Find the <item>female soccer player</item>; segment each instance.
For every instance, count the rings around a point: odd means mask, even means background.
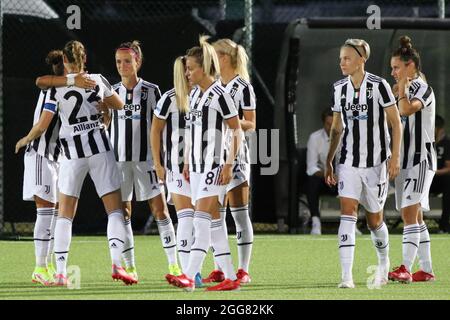
[[[106,79],[99,74],[91,74],[90,78],[96,81],[97,85],[93,90],[83,90],[70,86],[59,88],[51,88],[46,98],[42,115],[42,121],[33,127],[28,135],[15,146],[19,149],[40,136],[49,126],[57,109],[61,122],[59,137],[64,155],[60,165],[60,172],[58,184],[59,192],[59,213],[55,228],[55,243],[54,247],[57,271],[55,278],[55,285],[62,286],[69,285],[66,267],[72,232],[72,222],[75,215],[79,196],[85,176],[89,172],[97,191],[103,202],[108,216],[108,223],[107,232],[112,262],[112,279],[122,280],[126,284],[133,284],[137,281],[129,276],[121,265],[121,258],[125,233],[124,222],[120,191],[120,178],[112,149],[104,129],[99,122],[100,114],[97,108],[98,101],[103,100],[111,107],[117,109],[123,108],[123,103],[119,96],[114,92]],[[84,46],[79,41],[68,41],[63,50],[63,57],[64,65],[69,74],[83,72],[86,59]]]
[[[355,237],[355,230],[357,219],[358,205],[362,204],[367,211],[366,215],[368,226],[371,231],[371,237],[378,256],[378,267],[374,283],[377,287],[386,283],[389,269],[389,251],[388,230],[383,221],[383,208],[387,196],[388,184],[388,178],[393,179],[398,175],[400,162],[401,122],[392,91],[386,80],[365,71],[365,64],[370,55],[370,47],[366,41],[358,39],[348,39],[340,49],[340,66],[343,74],[347,77],[334,83],[334,111],[326,169],[325,180],[328,185],[335,185],[336,181],[334,175],[332,161],[335,155],[343,130],[344,134],[341,144],[340,157],[337,168],[338,178],[338,190],[340,198],[341,216],[338,234],[340,259],[342,270],[342,280],[338,288],[354,288],[352,269],[354,257]],[[393,138],[391,155],[389,133],[386,119],[391,123]]]
[[[37,214],[34,230],[34,238],[36,265],[32,275],[32,282],[40,283],[46,286],[53,283],[56,271],[52,260],[53,256],[54,229],[58,212],[57,198],[58,160],[60,149],[57,142],[60,125],[59,117],[54,117],[44,134],[28,144],[24,156],[24,171],[23,200],[28,201],[35,201]],[[46,58],[46,63],[52,66],[53,75],[38,77],[36,84],[42,89],[35,109],[33,125],[40,123],[45,100],[48,90],[52,85],[61,86],[72,80],[67,78],[63,62],[63,55],[61,50],[54,50],[49,52]],[[96,83],[82,74],[74,75],[74,85],[83,88],[89,88]]]
[[[401,168],[399,176],[395,179],[396,191],[396,205],[401,214],[404,223],[403,238],[403,260],[402,265],[389,273],[389,279],[407,283],[414,281],[432,281],[436,278],[433,273],[430,248],[430,238],[427,227],[423,220],[423,211],[429,211],[429,191],[437,164],[434,142],[435,112],[435,96],[433,90],[427,83],[421,71],[421,62],[419,53],[412,45],[410,37],[402,36],[399,41],[401,46],[393,52],[391,59],[392,75],[397,82],[398,104],[403,124],[403,139],[401,149]],[[411,270],[417,254],[419,256],[420,270],[411,275]]]
[[[227,233],[225,220],[227,203],[229,203],[231,212],[236,226],[236,235],[237,241],[239,262],[237,276],[241,283],[249,283],[251,279],[248,273],[253,241],[253,229],[248,210],[249,198],[250,168],[250,156],[249,147],[246,139],[243,139],[239,152],[233,164],[233,177],[231,181],[227,186],[227,200],[224,206],[220,208],[221,215],[223,223],[224,232]],[[249,82],[249,76],[247,67],[248,57],[243,47],[228,39],[220,39],[212,44],[218,55],[220,67],[221,81],[223,87],[232,97],[239,114],[241,127],[245,132],[255,130],[256,126],[256,105],[254,91],[252,86]],[[203,282],[218,282],[223,281],[224,275],[222,271],[215,268]]]
[[[184,164],[187,163],[186,151],[188,150],[186,141],[189,137],[186,127],[186,118],[189,112],[189,85],[185,73],[185,57],[178,57],[175,61],[173,70],[174,80],[174,88],[164,93],[158,103],[152,119],[151,138],[152,151],[156,172],[160,180],[166,182],[169,194],[169,201],[174,203],[178,218],[177,233],[177,246],[182,272],[186,271],[188,266],[189,256],[193,238],[193,230],[194,208],[191,202],[191,193],[190,184],[183,174]],[[162,150],[164,150],[164,162],[162,165],[160,155]],[[161,139],[163,143],[163,148],[161,148]]]
[[[217,55],[213,47],[206,41],[208,37],[202,36],[200,40],[200,47],[194,47],[188,50],[186,62],[187,75],[190,85],[194,88],[190,95],[190,111],[189,118],[191,139],[189,169],[192,203],[196,205],[193,223],[195,240],[191,247],[188,267],[181,276],[175,277],[171,276],[167,277],[169,283],[184,288],[188,291],[195,290],[194,277],[200,271],[210,243],[214,243],[213,250],[219,266],[224,272],[226,280],[215,286],[206,289],[210,291],[229,290],[239,289],[240,285],[235,273],[232,263],[228,241],[221,227],[222,222],[219,211],[219,204],[223,205],[226,192],[226,186],[232,179],[232,165],[238,151],[241,139],[241,130],[237,111],[230,95],[226,93],[216,78],[219,74],[219,65]],[[224,143],[226,126],[234,132],[229,154],[224,161]]]
[[[170,274],[181,275],[177,262],[176,240],[174,228],[170,217],[165,199],[163,186],[159,183],[154,166],[151,148],[148,144],[148,139],[152,122],[152,114],[161,95],[158,86],[138,77],[138,72],[142,65],[143,54],[138,40],[121,44],[116,51],[115,56],[117,69],[121,77],[121,82],[114,85],[114,89],[125,103],[123,110],[113,110],[110,131],[110,136],[122,180],[121,191],[125,214],[126,237],[123,256],[127,268],[127,272],[137,279],[137,274],[135,265],[133,232],[131,225],[131,215],[132,211],[131,204],[134,189],[137,201],[148,201],[149,207],[156,220],[163,247],[167,256]]]

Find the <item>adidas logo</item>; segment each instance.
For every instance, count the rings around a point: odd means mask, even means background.
[[[157,187],[155,186],[153,186],[152,190],[157,190]]]
[[[65,258],[66,257],[62,256],[58,258],[57,261],[65,261]]]
[[[111,248],[117,248],[116,242],[115,244],[114,241],[111,245]]]
[[[411,196],[409,194],[406,198],[407,200],[411,200]]]
[[[238,175],[235,175],[233,179],[239,179]]]
[[[206,187],[201,191],[208,191],[207,187]]]
[[[346,99],[346,98],[345,94],[342,94],[341,99]]]

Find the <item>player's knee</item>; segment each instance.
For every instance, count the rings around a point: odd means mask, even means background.
[[[37,208],[46,208],[55,207],[55,204],[39,197],[38,196],[34,196],[34,198]]]

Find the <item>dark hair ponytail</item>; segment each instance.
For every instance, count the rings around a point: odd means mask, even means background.
[[[419,74],[420,72],[421,74],[421,61],[420,56],[417,50],[413,47],[411,39],[408,36],[404,35],[399,38],[399,42],[400,46],[392,53],[392,57],[399,57],[399,59],[405,63],[408,63],[409,61],[413,61]]]

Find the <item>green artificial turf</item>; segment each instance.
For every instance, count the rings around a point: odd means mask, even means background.
[[[336,235],[315,236],[305,235],[255,235],[253,254],[250,270],[252,282],[236,292],[205,292],[203,288],[198,288],[192,293],[185,292],[166,283],[164,277],[168,270],[166,258],[158,236],[135,236],[136,260],[139,277],[139,284],[132,286],[125,286],[121,283],[112,281],[110,275],[110,260],[106,237],[73,237],[69,258],[69,265],[80,269],[80,289],[71,289],[56,287],[46,287],[31,283],[31,275],[34,265],[34,249],[32,241],[0,241],[0,299],[116,299],[159,300],[218,299],[222,300],[245,299],[276,299],[280,300],[301,299],[436,299],[450,299],[450,260],[449,255],[450,235],[431,235],[433,266],[437,278],[435,282],[404,284],[392,282],[380,289],[368,289],[366,280],[372,275],[367,272],[367,268],[377,263],[376,254],[369,235],[357,236],[355,259],[353,270],[356,289],[338,289],[337,285],[340,279],[340,268]],[[401,235],[390,235],[390,255],[392,267],[401,264]],[[202,273],[206,277],[213,267],[210,253],[206,258]],[[236,269],[237,255],[235,241],[230,234],[230,243]]]

